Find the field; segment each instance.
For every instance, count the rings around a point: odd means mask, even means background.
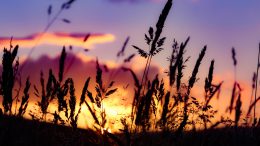
[[[260,119],[256,113],[257,103],[260,99],[257,95],[258,87],[258,77],[260,46],[258,56],[257,68],[252,83],[252,96],[247,112],[242,113],[242,85],[236,78],[238,62],[235,48],[231,48],[231,57],[234,69],[234,81],[230,100],[230,104],[225,113],[220,119],[215,116],[219,112],[211,104],[212,99],[218,98],[224,82],[214,82],[215,59],[210,61],[204,86],[199,88],[205,93],[203,98],[193,97],[194,86],[199,79],[198,74],[204,58],[207,54],[207,46],[202,47],[193,68],[191,75],[186,75],[185,69],[190,57],[186,57],[185,53],[191,38],[187,37],[185,41],[181,42],[174,40],[171,48],[172,52],[168,58],[167,78],[161,78],[160,74],[152,72],[152,62],[155,56],[159,55],[164,50],[166,37],[161,36],[163,31],[167,17],[173,5],[173,0],[168,0],[165,5],[154,28],[150,27],[144,37],[145,42],[149,49],[145,50],[138,46],[132,45],[138,55],[144,59],[146,63],[141,74],[133,69],[123,65],[116,69],[112,70],[97,59],[91,63],[95,70],[95,76],[85,75],[83,87],[78,87],[73,76],[69,77],[65,75],[68,70],[73,68],[74,56],[68,53],[68,49],[64,46],[60,55],[57,60],[56,68],[42,68],[38,79],[21,76],[28,68],[24,62],[20,64],[17,54],[19,50],[19,44],[12,44],[12,38],[10,42],[10,48],[4,48],[1,70],[0,91],[2,105],[0,109],[0,145],[117,145],[135,146],[156,145],[168,145],[179,146],[198,145],[203,146],[212,145],[235,146],[245,145],[260,146]],[[114,128],[111,133],[110,113],[105,101],[114,97],[121,88],[125,90],[129,87],[133,89],[128,100],[131,99],[131,113],[122,117],[114,122]],[[116,76],[120,71],[132,79],[126,86],[120,87],[116,82]],[[131,62],[135,55],[124,56],[125,50],[129,40],[128,36],[116,58],[124,58],[124,63]],[[68,9],[74,4],[75,0],[70,0],[62,4],[57,16],[63,11]],[[79,128],[79,122],[82,117],[91,125],[84,129]],[[57,18],[56,15],[46,27],[44,34]],[[87,42],[91,34],[87,34],[82,41]],[[66,19],[62,19],[66,24],[71,22]],[[189,76],[188,80],[184,80],[184,76]],[[87,117],[83,117],[83,113],[88,113]],[[47,13],[51,15],[51,9]]]
[[[111,138],[112,137],[97,134],[94,130],[78,129],[73,129],[70,127],[58,125],[47,123],[43,123],[35,121],[27,120],[15,117],[8,117],[2,116],[0,120],[1,122],[1,129],[0,137],[1,145],[37,145],[41,146],[50,145],[70,145],[74,146],[89,145],[97,146],[108,145],[129,145],[144,146],[148,145],[155,146],[171,145],[175,146],[187,146],[192,145],[197,146],[206,145],[217,146],[221,145],[232,146],[243,146],[247,145],[254,146],[258,146],[260,143],[260,129],[258,128],[255,129],[251,128],[224,128],[200,131],[193,131],[184,133],[181,137],[177,138],[175,137],[174,133],[151,132],[132,135],[130,144],[128,143],[123,134],[115,134],[121,142],[119,143]]]

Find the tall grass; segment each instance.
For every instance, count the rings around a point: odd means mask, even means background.
[[[182,135],[184,131],[193,129],[195,132],[202,124],[203,129],[212,129],[221,124],[228,126],[232,126],[239,127],[242,119],[242,89],[237,79],[237,67],[236,50],[232,48],[232,57],[234,68],[234,82],[231,97],[230,104],[227,110],[231,115],[235,109],[235,115],[234,120],[222,118],[218,122],[212,123],[217,111],[211,106],[210,102],[214,97],[218,97],[224,82],[214,83],[214,70],[215,60],[211,61],[204,84],[204,100],[201,102],[198,97],[193,97],[192,92],[198,79],[198,74],[207,50],[207,46],[203,47],[196,61],[188,81],[185,82],[183,78],[186,76],[186,65],[190,57],[186,57],[185,54],[190,38],[179,44],[177,40],[173,39],[172,52],[168,59],[169,63],[167,74],[169,84],[157,74],[151,74],[150,70],[152,58],[163,50],[164,44],[166,37],[161,37],[166,20],[172,6],[172,0],[168,0],[160,15],[155,28],[150,27],[147,34],[145,34],[145,43],[149,46],[149,50],[147,51],[136,46],[132,46],[136,49],[140,56],[146,59],[145,67],[140,79],[133,69],[124,67],[120,68],[115,74],[122,70],[131,74],[134,82],[134,95],[132,103],[130,119],[124,117],[120,121],[124,128],[119,130],[124,133],[125,141],[125,145],[131,145],[132,136],[137,133],[145,133],[153,131],[157,132],[172,133],[178,138]],[[89,112],[94,121],[93,128],[101,135],[104,146],[111,139],[120,146],[124,143],[116,136],[108,131],[109,126],[106,109],[110,107],[104,107],[104,100],[113,96],[119,90],[112,78],[114,73],[110,74],[110,78],[105,82],[103,69],[109,72],[107,68],[102,68],[97,58],[96,61],[96,74],[94,83],[93,84],[90,76],[86,79],[79,98],[75,94],[76,90],[73,78],[66,77],[66,67],[70,68],[71,64],[66,62],[67,53],[65,47],[62,48],[59,63],[59,70],[56,74],[50,68],[46,79],[42,70],[40,74],[40,85],[34,85],[34,96],[41,98],[37,105],[39,106],[40,112],[34,114],[32,118],[41,117],[37,120],[43,121],[47,121],[46,117],[50,115],[54,124],[70,125],[76,131],[79,117],[82,111],[82,106],[86,106],[88,110],[82,112]],[[17,115],[12,113],[12,108],[14,99],[13,95],[19,63],[16,59],[18,49],[18,45],[13,48],[8,49],[4,49],[2,65],[3,68],[0,85],[0,92],[3,99],[4,114],[9,115],[14,115],[22,118],[26,112],[29,102],[31,83],[28,76],[26,81]],[[248,117],[254,108],[253,122],[253,126],[259,126],[260,119],[257,124],[256,111],[256,104],[260,99],[260,97],[257,98],[259,60],[259,52],[258,57],[257,70],[252,87],[255,92],[255,99],[249,107],[247,114]],[[70,0],[61,6],[59,13],[49,22],[47,30],[62,10],[69,9],[71,5],[75,0]],[[126,46],[129,41],[129,36],[123,45],[122,49],[116,54],[118,58],[124,55]],[[54,103],[58,104],[55,111],[50,111],[49,106]],[[136,54],[132,54],[124,60],[124,63],[132,61],[131,60]],[[53,7],[49,7],[48,14],[51,15]],[[90,90],[89,85],[94,85],[94,91]],[[88,34],[84,39],[84,43],[90,35]],[[68,23],[70,20],[63,20]],[[153,75],[153,79],[148,78]]]
[[[166,38],[167,37],[164,37],[160,38],[161,34],[163,30],[164,24],[171,8],[172,6],[172,0],[168,0],[163,9],[161,13],[157,22],[155,32],[154,29],[151,27],[150,26],[149,31],[148,30],[149,36],[145,34],[145,38],[146,42],[149,47],[149,51],[148,52],[136,46],[133,46],[138,52],[142,57],[146,58],[146,63],[142,77],[141,84],[142,86],[144,83],[144,87],[146,86],[147,76],[148,76],[151,63],[152,57],[164,49],[162,47]]]
[[[18,45],[16,45],[13,49],[10,45],[10,50],[8,50],[5,48],[4,47],[4,51],[2,63],[3,70],[2,75],[2,80],[1,91],[3,98],[3,102],[4,112],[7,113],[12,114],[12,110],[13,96],[13,91],[15,80],[15,76],[18,69],[18,65],[19,65],[18,61],[16,61],[15,65],[13,65],[17,54],[18,49]]]
[[[255,102],[254,107],[254,115],[253,118],[254,116],[254,121],[253,125],[257,124],[256,123],[256,108],[257,96],[256,98],[257,95],[258,81],[259,65],[260,63],[259,64],[260,52],[260,43],[259,46],[259,50],[258,54],[257,67],[256,76],[255,85],[256,87],[255,92],[255,96],[254,100],[255,98],[254,104]]]
[[[21,117],[24,115],[28,106],[29,100],[30,94],[29,96],[29,91],[31,84],[29,80],[29,76],[26,81],[25,87],[23,92],[24,94],[22,98],[21,104],[19,108],[18,116]]]
[[[66,0],[66,1],[62,3],[59,10],[54,14],[53,13],[54,11],[52,5],[49,5],[48,10],[47,8],[48,20],[47,25],[46,25],[40,35],[35,42],[35,44],[33,46],[30,50],[27,56],[29,58],[30,58],[33,52],[43,37],[46,33],[47,32],[48,32],[51,27],[59,18],[62,13],[63,12],[70,9],[72,6],[76,1],[77,0]],[[27,65],[25,61],[25,64],[22,65],[20,69],[20,71],[21,73],[26,65]],[[66,23],[70,23],[70,21],[64,18],[61,20]]]
[[[106,113],[104,105],[103,100],[107,98],[113,94],[117,91],[117,88],[114,88],[114,81],[112,81],[107,85],[104,84],[102,76],[103,74],[103,72],[99,64],[98,60],[96,60],[96,78],[95,95],[90,91],[86,88],[87,95],[92,105],[92,108],[90,105],[88,101],[84,100],[84,101],[88,108],[95,122],[95,124],[99,127],[94,126],[97,130],[98,128],[100,133],[104,133],[104,130],[108,129],[106,128],[107,120]],[[83,101],[82,99],[81,101]]]

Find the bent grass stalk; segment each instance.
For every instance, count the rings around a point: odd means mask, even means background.
[[[258,81],[259,67],[260,53],[260,43],[259,45],[259,49],[258,54],[257,65],[256,78],[255,82],[256,80],[255,84],[256,86],[255,93],[255,104],[257,100],[257,95],[258,85]],[[255,127],[255,123],[256,119],[255,121],[256,117],[256,103],[254,106],[254,124],[253,124]]]

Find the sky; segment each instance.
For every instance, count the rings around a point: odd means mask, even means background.
[[[112,66],[116,66],[119,62],[116,58],[116,54],[120,49],[128,35],[130,40],[126,50],[127,55],[135,52],[131,45],[139,46],[145,49],[144,33],[147,33],[150,26],[154,27],[162,10],[166,1],[164,0],[78,0],[72,5],[70,9],[62,12],[44,35],[41,35],[47,24],[57,12],[64,1],[60,0],[11,0],[1,2],[0,7],[0,48],[8,47],[10,38],[13,36],[13,43],[20,44],[19,57],[25,60],[29,58],[36,60],[40,58],[44,55],[51,57],[58,56],[64,44],[68,48],[69,44],[73,46],[72,52],[79,54],[83,59],[88,60],[98,57],[100,61],[108,63]],[[247,102],[251,92],[250,88],[253,73],[256,69],[258,48],[260,40],[260,21],[259,17],[260,11],[259,7],[260,0],[174,0],[172,9],[166,21],[164,30],[162,35],[167,37],[163,51],[153,59],[152,64],[158,67],[161,72],[167,69],[167,58],[171,52],[171,46],[174,39],[182,43],[189,35],[191,38],[184,56],[192,56],[186,67],[185,77],[188,79],[190,74],[201,49],[206,44],[208,48],[199,75],[202,79],[197,84],[202,85],[212,59],[216,60],[215,67],[215,76],[216,82],[224,80],[226,93],[223,100],[229,100],[234,79],[234,70],[231,55],[231,49],[233,46],[236,50],[238,63],[237,70],[237,80],[243,85],[244,91],[244,100]],[[136,58],[132,66],[140,69],[139,65],[142,65],[144,61],[142,58]],[[89,33],[93,34],[85,44],[81,42],[84,36]],[[47,12],[49,5],[52,5],[52,13],[49,17]],[[70,23],[63,22],[62,19],[68,19]],[[84,52],[85,48],[89,49],[89,52]]]

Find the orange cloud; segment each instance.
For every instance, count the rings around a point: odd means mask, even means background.
[[[121,69],[122,65],[115,62],[111,61],[106,62],[100,61],[100,66],[103,71],[103,82],[104,86],[108,86],[111,81],[115,81],[114,85],[118,88],[117,92],[108,98],[104,99],[104,107],[106,111],[107,117],[107,124],[112,131],[117,131],[120,126],[122,126],[120,122],[120,118],[125,117],[130,115],[131,111],[131,105],[134,95],[134,83],[131,75],[129,72],[125,72]],[[75,54],[68,53],[65,62],[65,69],[64,78],[72,77],[74,81],[75,85],[75,94],[78,102],[81,94],[84,83],[87,78],[91,77],[89,88],[89,90],[95,94],[96,59],[95,57],[87,56],[81,53]],[[46,55],[40,57],[36,59],[27,59],[22,62],[21,66],[26,63],[27,65],[23,67],[22,78],[22,83],[24,83],[26,77],[30,77],[30,82],[40,90],[40,72],[42,71],[44,75],[45,80],[47,80],[48,74],[49,69],[52,69],[55,76],[58,77],[59,63],[59,56],[54,57],[50,57]],[[93,124],[92,117],[89,111],[85,105],[84,105],[82,109],[82,113],[80,116],[78,125],[82,128],[90,127],[91,128]],[[25,115],[26,118],[31,119],[29,112],[38,113],[39,107],[35,105],[35,104],[42,99],[36,97],[33,93],[35,89],[31,88],[30,91],[30,100],[27,111]],[[158,73],[161,70],[155,66],[151,66],[150,70],[151,76],[148,78],[154,78],[154,75]],[[55,101],[48,107],[48,112],[54,113],[58,109]],[[132,68],[140,79],[142,77],[143,68]],[[137,57],[135,61],[124,65],[131,67],[138,61]],[[0,73],[2,72],[2,68],[0,66]],[[17,83],[15,89],[17,89],[18,87]],[[108,70],[106,72],[105,65]],[[50,117],[47,119],[51,119],[54,117]],[[68,69],[69,65],[71,67]],[[1,104],[1,97],[0,102]]]
[[[112,42],[115,40],[115,36],[111,34],[91,34],[89,38],[88,38],[86,42],[83,41],[86,34],[78,33],[63,33],[57,32],[59,33],[44,33],[46,34],[39,33],[31,35],[24,37],[17,38],[13,38],[12,43],[13,44],[18,44],[22,48],[31,48],[36,45],[58,45],[56,46],[70,45],[78,47],[86,48],[90,49],[94,47],[94,45]],[[10,44],[10,38],[8,37],[0,37],[0,45],[3,50],[3,47],[8,47]]]
[[[134,84],[131,73],[121,71],[122,64],[110,61],[108,62],[99,61],[100,65],[103,71],[103,82],[106,87],[113,79],[115,82],[115,86],[118,87],[118,91],[110,97],[104,100],[104,107],[105,107],[108,119],[108,126],[112,131],[116,131],[121,126],[120,122],[120,118],[125,117],[131,113],[131,105],[134,95]],[[89,87],[90,91],[94,91],[95,89],[96,62],[94,57],[88,56],[81,53],[77,54],[72,54],[68,53],[65,63],[65,71],[64,78],[72,77],[74,79],[75,87],[76,97],[80,97],[85,80],[89,77],[91,77],[90,85]],[[28,59],[23,62],[28,64],[25,66],[22,74],[23,82],[24,83],[26,77],[30,76],[31,83],[39,88],[40,82],[40,72],[43,71],[45,79],[47,79],[48,71],[49,67],[53,69],[53,73],[57,76],[58,75],[59,61],[59,56],[52,58],[47,56],[43,56],[35,60]],[[214,75],[214,83],[218,83],[223,80],[224,82],[219,100],[215,96],[210,103],[214,108],[219,111],[214,120],[218,120],[220,116],[228,116],[233,119],[235,114],[230,115],[225,112],[228,106],[229,106],[233,82],[233,77],[232,72],[227,72]],[[242,116],[244,116],[247,111],[249,104],[251,89],[250,85],[246,81],[240,80],[238,81],[243,89],[242,94]],[[129,64],[125,64],[126,67],[132,68],[139,78],[141,78],[145,64],[145,60],[136,57]],[[91,127],[93,122],[90,122],[92,118],[85,104],[82,109],[82,113],[79,119],[79,126],[82,128]],[[202,102],[204,101],[204,77],[195,84],[191,94]],[[164,69],[158,64],[152,64],[149,78],[153,79],[156,74],[164,75]],[[28,109],[33,110],[36,102],[40,100],[35,97],[33,93],[35,89],[31,88],[30,91],[31,95]],[[52,104],[49,109],[50,112],[54,112],[58,105]],[[163,76],[165,83],[165,88],[168,89],[168,76]],[[67,69],[71,62],[73,63],[69,69]],[[27,110],[26,117],[30,118]],[[106,64],[108,71],[104,68]],[[2,72],[2,68],[0,68],[0,72]],[[183,83],[187,83],[187,81],[183,81]],[[258,107],[256,111],[260,111]]]

